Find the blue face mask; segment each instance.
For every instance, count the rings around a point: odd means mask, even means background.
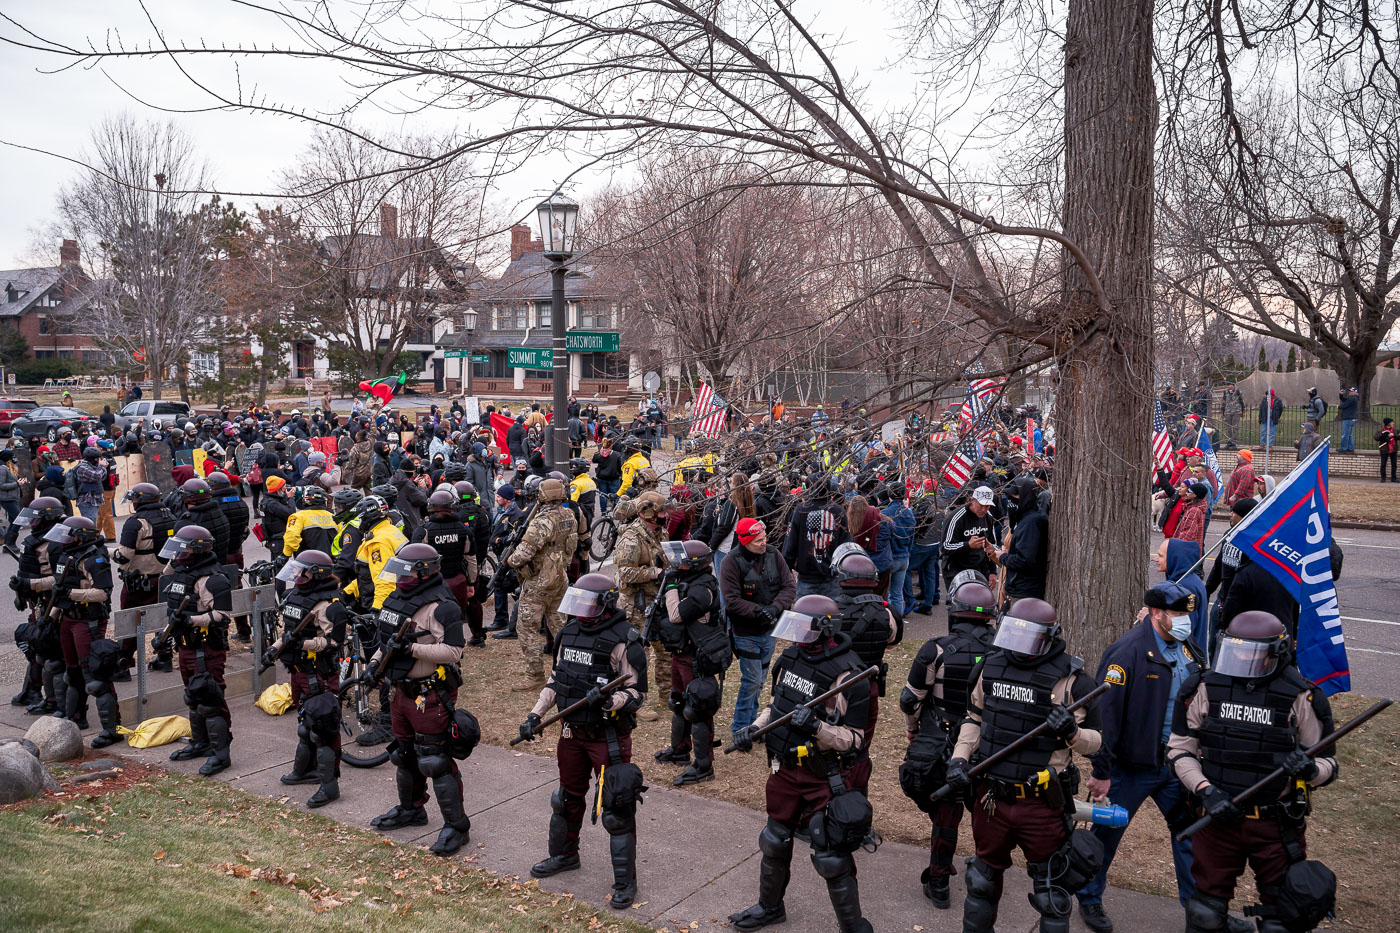
[[[1171,621],[1170,636],[1174,641],[1181,642],[1185,642],[1190,635],[1192,627],[1192,621],[1190,615],[1168,615]]]

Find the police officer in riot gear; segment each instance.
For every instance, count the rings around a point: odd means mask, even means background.
[[[654,755],[656,762],[689,765],[672,783],[681,786],[713,780],[713,720],[721,705],[722,675],[733,659],[727,634],[720,616],[718,581],[713,572],[711,549],[703,542],[666,542],[661,546],[672,569],[663,579],[661,597],[664,616],[656,620],[653,635],[670,653],[670,693],[668,704],[672,713],[671,744]],[[689,763],[693,749],[694,763]]]
[[[467,528],[472,540],[472,550],[477,562],[476,576],[472,580],[472,594],[470,600],[463,608],[467,616],[469,628],[474,633],[468,641],[468,647],[478,647],[485,644],[485,636],[483,603],[490,591],[490,578],[482,580],[482,562],[489,549],[492,535],[492,517],[480,501],[476,487],[470,482],[463,480],[454,483],[453,487],[459,499],[456,516]]]
[[[1339,770],[1331,746],[1312,759],[1303,750],[1334,730],[1327,696],[1296,669],[1286,625],[1267,611],[1246,611],[1235,616],[1223,634],[1211,670],[1192,674],[1182,686],[1175,710],[1167,757],[1178,778],[1214,820],[1192,837],[1192,875],[1197,891],[1186,905],[1187,933],[1215,933],[1226,928],[1228,903],[1247,864],[1253,868],[1262,906],[1245,910],[1258,916],[1260,933],[1308,929],[1319,922],[1330,898],[1307,895],[1294,886],[1296,876],[1319,864],[1305,861],[1305,824],[1312,789],[1333,782]],[[1233,803],[1233,797],[1280,766],[1286,774],[1250,799],[1243,811]],[[1314,913],[1294,914],[1300,906]]]
[[[1015,601],[999,623],[993,649],[980,664],[946,778],[955,791],[973,792],[970,805],[976,856],[968,861],[963,921],[964,933],[981,933],[994,927],[1006,869],[1010,868],[1012,848],[1021,847],[1032,883],[1031,904],[1041,914],[1040,933],[1065,933],[1068,929],[1072,895],[1089,877],[1069,877],[1067,857],[1056,858],[1070,839],[1068,815],[1078,783],[1070,753],[1090,755],[1097,751],[1102,740],[1084,708],[1069,714],[1065,708],[1094,689],[1091,679],[1083,670],[1082,660],[1068,654],[1054,608],[1043,600],[1028,598]],[[1020,748],[971,781],[968,766],[994,754],[1043,723],[1049,726],[1048,733]]]
[[[462,612],[442,576],[440,555],[425,543],[405,543],[385,564],[383,573],[396,579],[395,590],[385,599],[379,612],[380,648],[371,664],[388,652],[386,676],[395,688],[390,706],[391,728],[390,760],[395,764],[399,804],[370,823],[375,828],[383,830],[427,824],[428,782],[430,778],[445,825],[429,851],[444,858],[454,854],[469,841],[470,821],[463,806],[463,786],[458,765],[448,747],[461,674],[459,664],[465,642]]]
[[[221,566],[227,564],[230,544],[228,522],[207,481],[196,477],[186,481],[180,488],[179,493],[182,509],[176,516],[175,531],[192,525],[204,528],[212,538],[212,553],[216,564]]]
[[[341,748],[338,657],[347,635],[348,614],[342,602],[339,583],[329,554],[309,549],[287,563],[278,576],[292,585],[280,609],[284,632],[265,654],[262,663],[269,664],[280,658],[290,673],[293,706],[298,710],[298,743],[291,772],[280,779],[286,785],[319,784],[318,789],[307,802],[308,808],[318,808],[340,797],[338,782]]]
[[[29,586],[36,592],[54,591],[51,614],[59,618],[59,636],[67,682],[65,716],[83,729],[88,728],[87,697],[94,696],[103,730],[92,744],[97,749],[117,742],[116,726],[120,724],[116,695],[111,680],[118,662],[118,646],[104,637],[109,614],[112,583],[111,565],[95,522],[84,517],[74,515],[51,527],[44,538],[60,548],[51,555],[53,575],[31,580]]]
[[[125,497],[133,503],[134,512],[124,521],[113,560],[118,567],[123,586],[120,601],[120,609],[154,605],[158,599],[158,581],[166,564],[158,555],[166,540],[174,534],[176,517],[164,506],[159,488],[153,484],[143,482],[133,486]],[[135,636],[123,640],[122,649],[127,668],[133,666],[137,645]],[[152,658],[148,664],[149,670],[172,670],[172,656],[168,654]]]
[[[870,762],[865,742],[870,696],[867,684],[857,684],[814,711],[803,705],[863,670],[862,662],[850,649],[851,637],[840,632],[839,608],[831,598],[812,593],[797,600],[779,619],[773,637],[793,642],[773,663],[772,700],[750,727],[739,730],[733,740],[742,752],[753,748],[752,732],[784,714],[795,712],[790,722],[764,735],[771,771],[765,791],[768,821],[758,840],[761,854],[758,903],[728,918],[738,930],[754,930],[786,920],[784,897],[789,880],[794,836],[806,823],[812,844],[811,860],[819,875],[825,879],[841,933],[869,933],[874,928],[862,916],[852,853],[862,845],[871,825],[870,805],[857,789],[868,781]]]
[[[903,632],[903,620],[890,610],[885,599],[875,592],[878,585],[878,572],[873,561],[860,545],[851,542],[838,547],[833,559],[833,568],[839,591],[835,598],[840,614],[842,631],[852,638],[851,649],[862,662],[862,667],[877,666],[881,673],[870,683],[871,693],[864,746],[869,748],[873,740],[878,714],[878,697],[885,693],[888,667],[884,660],[886,647],[900,643]]]
[[[631,760],[632,732],[647,689],[647,662],[640,635],[618,606],[618,590],[610,578],[601,574],[586,574],[567,590],[557,609],[568,618],[555,640],[554,667],[532,711],[520,728],[520,736],[530,741],[540,736],[542,717],[552,708],[564,709],[582,700],[587,703],[564,719],[556,752],[561,784],[552,797],[548,839],[549,856],[531,868],[532,877],[542,878],[579,868],[578,844],[591,774],[599,772],[601,820],[609,836],[614,880],[609,906],[619,909],[629,906],[637,896],[635,810],[645,788],[641,771]],[[604,694],[600,688],[622,676],[628,679],[616,690]]]
[[[953,862],[964,806],[961,798],[950,796],[933,803],[929,796],[945,783],[945,768],[957,730],[966,714],[973,673],[991,648],[996,614],[995,597],[982,574],[969,569],[955,577],[948,601],[949,634],[929,639],[918,651],[899,701],[910,743],[900,773],[901,788],[931,818],[930,861],[921,878],[924,892],[938,910],[950,908],[949,878],[955,873]]]
[[[185,701],[190,711],[191,737],[187,745],[171,754],[171,760],[182,761],[205,755],[209,756],[198,772],[208,777],[230,767],[231,715],[225,696],[224,672],[229,644],[228,630],[232,615],[232,585],[220,569],[213,533],[201,525],[188,524],[178,529],[162,548],[160,555],[168,561],[160,586],[170,614],[170,635],[178,648],[178,667],[185,686]]]
[[[464,612],[471,634],[470,644],[479,646],[485,643],[479,611],[475,620],[466,611],[473,597],[477,568],[473,537],[467,525],[458,518],[460,498],[454,490],[439,489],[428,497],[426,522],[417,529],[412,540],[424,542],[433,547],[441,557],[441,570],[445,583]]]
[[[16,591],[16,609],[29,609],[29,620],[23,639],[17,627],[16,638],[27,645],[26,688],[34,687],[36,679],[42,687],[42,696],[33,697],[25,711],[30,715],[66,714],[67,682],[57,619],[43,618],[42,610],[47,600],[32,586],[33,580],[52,576],[55,556],[61,548],[46,540],[46,534],[67,515],[63,505],[57,498],[45,496],[35,499],[15,517],[15,526],[29,529],[29,534],[20,545],[17,570],[9,585]]]

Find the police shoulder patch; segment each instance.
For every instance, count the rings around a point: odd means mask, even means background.
[[[1104,682],[1108,684],[1120,686],[1126,684],[1126,671],[1122,666],[1115,664],[1111,664],[1107,669],[1104,676]]]

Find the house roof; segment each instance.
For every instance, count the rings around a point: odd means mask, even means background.
[[[64,270],[59,266],[0,271],[0,283],[6,290],[4,299],[0,301],[0,317],[19,317],[63,278]],[[10,302],[9,295],[11,291],[19,293],[16,300]]]
[[[550,263],[541,252],[525,252],[518,258],[513,260],[497,280],[484,282],[481,298],[486,301],[527,300],[548,300],[552,293]],[[566,299],[605,298],[608,292],[597,277],[591,264],[579,262],[570,265],[565,280]]]
[[[330,259],[357,271],[361,287],[368,289],[384,289],[394,286],[407,269],[408,259],[420,255],[437,271],[443,280],[458,279],[470,290],[482,277],[475,263],[459,261],[429,238],[389,237],[377,234],[329,235],[321,241],[322,248]],[[463,276],[456,273],[458,268],[463,269]]]

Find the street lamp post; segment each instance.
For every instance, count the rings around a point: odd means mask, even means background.
[[[470,382],[474,341],[474,335],[478,321],[478,313],[470,308],[462,313],[462,322],[463,330],[467,336],[466,356],[461,358],[463,367],[460,376],[459,382],[463,398],[470,397]]]
[[[566,344],[567,327],[565,289],[566,264],[573,254],[579,204],[557,192],[537,206],[537,215],[545,258],[551,261],[551,310],[553,415],[550,451],[550,463],[557,467],[568,461],[567,407],[568,385],[568,360]]]

